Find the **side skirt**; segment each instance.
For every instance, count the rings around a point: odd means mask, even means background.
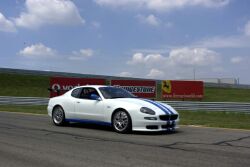
[[[95,124],[99,125],[110,126],[111,128],[112,124],[108,122],[96,121],[91,120],[79,119],[65,119],[66,122],[71,122],[84,123]]]

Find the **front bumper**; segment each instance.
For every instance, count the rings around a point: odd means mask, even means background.
[[[143,118],[140,118],[140,120],[136,120],[132,122],[132,130],[135,131],[168,131],[173,131],[178,128],[179,128],[178,126],[179,120],[179,116],[177,119],[173,120],[162,120],[158,117],[160,116],[154,116],[158,119],[156,120],[147,120]]]

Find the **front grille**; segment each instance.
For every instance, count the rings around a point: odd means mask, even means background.
[[[168,121],[171,120],[172,121],[177,119],[178,117],[178,115],[176,114],[172,114],[174,115],[160,115],[159,118],[164,121]]]
[[[155,129],[158,129],[158,126],[156,125],[147,125],[146,128],[149,129],[153,129],[151,130]]]

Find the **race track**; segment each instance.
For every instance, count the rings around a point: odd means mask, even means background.
[[[162,166],[209,167],[213,166],[226,167],[238,167],[250,166],[250,131],[221,129],[215,128],[203,128],[182,126],[177,132],[172,134],[162,133],[146,133],[118,134],[114,132],[109,128],[91,125],[79,124],[73,124],[67,127],[57,127],[52,124],[48,116],[42,115],[34,115],[0,112],[0,166],[3,167],[53,167],[59,167],[70,166],[74,167],[81,166],[99,166],[130,166],[128,167]]]

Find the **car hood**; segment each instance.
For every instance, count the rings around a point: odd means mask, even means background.
[[[109,99],[113,102],[111,103],[117,103],[127,105],[132,104],[130,105],[137,106],[139,108],[143,107],[147,107],[153,110],[159,114],[166,114],[170,115],[174,114],[178,114],[176,110],[170,106],[164,103],[162,103],[155,101],[147,99],[137,98],[117,98],[115,99]]]

